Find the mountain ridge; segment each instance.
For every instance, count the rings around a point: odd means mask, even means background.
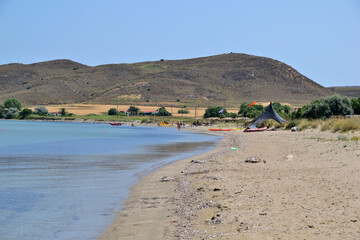
[[[67,59],[60,59],[28,64],[15,63],[0,65],[0,101],[12,97],[16,98],[27,105],[70,103],[97,103],[101,104],[110,103],[143,103],[184,102],[189,104],[210,105],[225,102],[235,105],[243,101],[275,101],[299,104],[307,103],[317,98],[332,95],[334,92],[309,79],[287,64],[270,58],[238,53],[230,53],[205,57],[177,60],[169,60],[149,61],[134,63],[108,64],[93,66],[89,66]]]

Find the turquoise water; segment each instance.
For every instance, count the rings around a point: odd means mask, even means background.
[[[137,182],[139,174],[164,164],[202,152],[206,151],[214,146],[220,137],[192,133],[178,130],[174,128],[112,126],[104,124],[68,123],[17,121],[8,121],[2,120],[0,126],[0,238],[9,240],[22,239],[34,240],[47,239],[97,239],[114,218],[116,211],[121,209],[122,203],[129,191],[129,187]]]

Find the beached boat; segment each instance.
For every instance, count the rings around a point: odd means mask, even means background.
[[[228,129],[214,128],[210,128],[209,131],[230,131],[233,129]]]
[[[249,128],[244,130],[244,132],[261,132],[267,130],[267,127],[263,127],[261,128]]]
[[[110,123],[110,125],[115,126],[121,126],[123,124],[119,123]]]

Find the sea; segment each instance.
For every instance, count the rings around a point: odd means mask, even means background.
[[[136,184],[140,177],[158,168],[174,161],[207,151],[213,148],[221,137],[180,130],[171,127],[113,126],[102,123],[74,123],[0,120],[0,239],[13,240],[43,240],[54,239],[58,240],[89,239],[97,239],[116,217],[116,213],[121,209],[131,187]]]

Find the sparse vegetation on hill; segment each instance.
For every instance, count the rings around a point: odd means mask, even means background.
[[[290,66],[273,59],[243,54],[232,53],[192,59],[146,62],[131,64],[114,64],[91,67],[68,60],[57,60],[26,65],[22,64],[9,64],[0,66],[0,100],[11,98],[19,99],[24,105],[42,105],[68,103],[90,102],[99,104],[146,103],[182,102],[197,106],[209,106],[220,105],[225,99],[229,105],[237,106],[239,102],[250,101],[273,101],[304,104],[314,99],[334,94],[331,90],[325,88],[302,75]]]

